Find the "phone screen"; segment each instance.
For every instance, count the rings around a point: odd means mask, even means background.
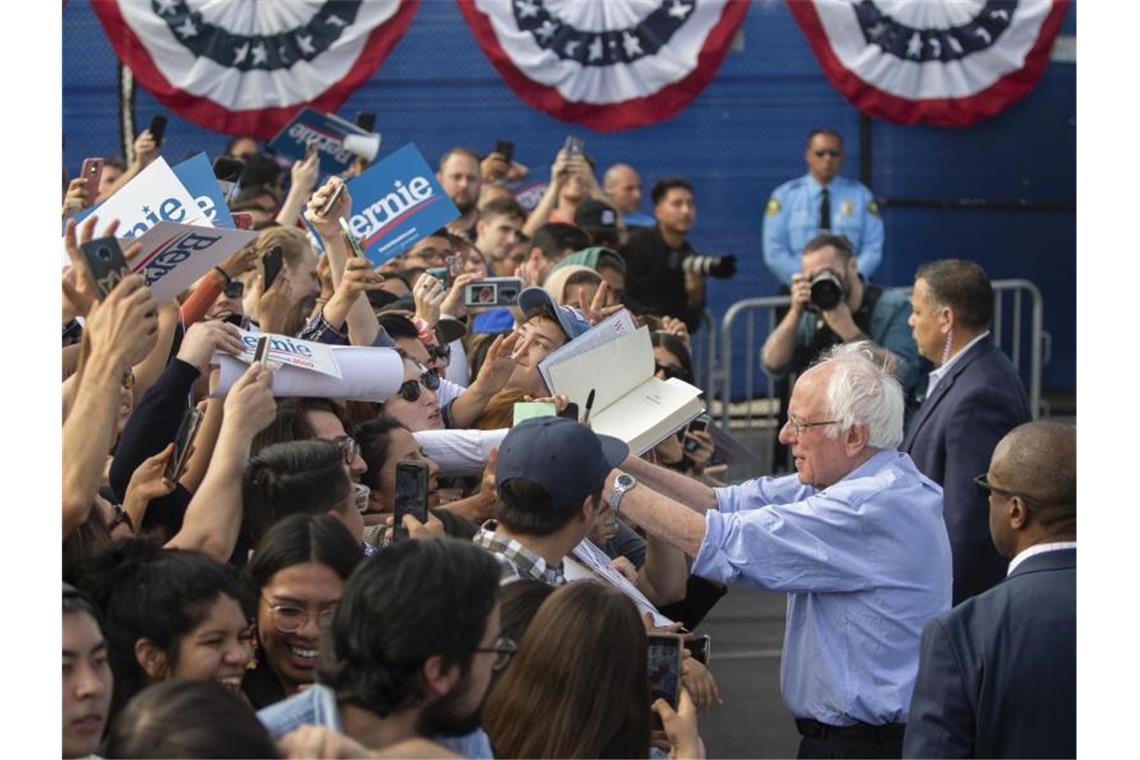
[[[204,414],[196,408],[189,408],[183,417],[174,442],[175,446],[173,454],[167,461],[164,473],[166,480],[175,481],[180,474],[186,460],[189,449],[193,441]]]
[[[512,141],[500,140],[496,142],[494,152],[500,154],[509,164],[513,159],[513,155],[514,145]]]
[[[580,138],[573,136],[568,136],[565,142],[564,149],[568,156],[569,157],[580,155],[584,153],[584,141]]]
[[[280,272],[283,265],[283,248],[279,245],[274,245],[262,258],[263,274],[265,291],[270,288]]]
[[[707,413],[703,413],[693,420],[688,427],[689,433],[694,431],[703,432],[707,431],[711,419]],[[689,453],[696,451],[699,446],[696,442],[687,438],[684,441],[684,450]]]
[[[446,291],[450,288],[450,273],[448,267],[433,267],[425,270],[425,273],[439,280]]]
[[[345,188],[345,184],[339,184],[330,196],[323,207],[320,212],[322,216],[327,216],[336,205],[343,194]]]
[[[401,460],[397,463],[395,483],[395,503],[393,525],[395,539],[399,540],[407,537],[407,532],[402,524],[404,515],[409,514],[422,523],[426,523],[428,516],[428,489],[429,473],[427,464],[419,460]]]
[[[651,703],[659,698],[664,699],[673,709],[677,709],[681,677],[681,651],[683,642],[681,636],[674,634],[649,634],[648,639],[648,673]],[[660,725],[655,713],[655,725]]]
[[[125,260],[118,242],[114,237],[102,237],[79,245],[86,264],[93,278],[100,300],[104,299],[122,279],[130,274],[130,269]]]

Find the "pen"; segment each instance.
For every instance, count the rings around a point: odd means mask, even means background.
[[[582,419],[582,424],[588,426],[591,411],[595,398],[595,389],[591,389],[587,398],[584,415]]]

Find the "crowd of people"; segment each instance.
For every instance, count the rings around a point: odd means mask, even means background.
[[[598,172],[586,154],[557,150],[545,194],[527,209],[510,192],[528,168],[502,155],[455,147],[439,159],[437,180],[461,215],[380,266],[354,254],[339,222],[354,209],[345,176],[322,181],[316,155],[284,169],[251,138],[234,138],[225,152],[245,164],[230,210],[247,214],[259,235],[174,300],[159,303],[139,275],[127,276],[103,296],[85,265],[81,245],[116,232],[117,219],[69,217],[110,197],[154,160],[162,146],[144,130],[128,162],[107,159],[96,192],[81,178],[64,183],[63,362],[63,757],[705,757],[698,717],[722,703],[714,666],[700,648],[702,621],[733,584],[744,583],[789,595],[780,691],[802,737],[800,757],[1075,756],[1075,431],[1055,423],[1033,422],[1017,372],[989,338],[993,288],[977,263],[944,259],[920,267],[910,301],[869,281],[881,257],[883,225],[869,190],[840,176],[842,138],[829,129],[808,137],[808,175],[777,188],[765,210],[764,257],[790,294],[789,308],[762,348],[771,375],[792,377],[779,438],[790,449],[794,473],[723,484],[712,431],[682,426],[643,454],[600,433],[542,380],[540,361],[624,308],[651,331],[656,377],[695,383],[691,350],[710,277],[733,278],[735,258],[701,256],[687,240],[697,218],[694,184],[665,176],[650,189],[651,215],[641,211],[641,177],[625,163]],[[243,354],[243,331],[388,350],[403,368],[397,392],[383,400],[277,395],[272,365],[256,361],[221,391],[218,360]],[[496,275],[523,280],[516,305],[475,308],[464,298],[466,285]],[[653,697],[647,653],[653,641],[678,641],[676,693]],[[427,519],[394,516],[408,467],[426,474]],[[201,416],[188,452],[175,452],[180,428],[191,409]],[[518,403],[546,402],[556,414],[513,423]]]

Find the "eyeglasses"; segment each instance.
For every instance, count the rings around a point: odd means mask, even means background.
[[[342,439],[337,439],[335,442],[341,450],[346,465],[351,465],[355,460],[358,450],[358,444],[352,437],[347,435]]]
[[[433,369],[424,371],[418,379],[409,380],[404,382],[399,388],[397,393],[400,397],[409,402],[414,402],[418,400],[422,394],[421,387],[433,392],[439,388],[440,380],[438,372]]]
[[[474,652],[487,653],[493,653],[495,658],[492,664],[493,671],[499,671],[506,667],[518,649],[517,644],[510,638],[506,636],[499,636],[491,647],[485,647],[477,648]]]
[[[1040,507],[1041,502],[1018,492],[1010,491],[996,486],[989,482],[986,473],[974,477],[974,482],[982,491],[991,492],[1009,498],[1017,497],[1034,507]]]
[[[286,604],[275,605],[269,602],[268,598],[262,596],[269,607],[271,615],[271,622],[276,630],[285,634],[291,634],[297,632],[307,625],[310,619],[310,613],[308,609]],[[337,608],[338,603],[334,602],[320,610],[316,614],[318,626],[324,628],[330,624]]]
[[[832,149],[821,149],[813,151],[813,152],[816,157],[821,157],[827,156],[834,157],[838,157],[841,155],[841,151]]]
[[[805,429],[818,426],[823,426],[833,424],[837,424],[840,420],[835,420],[808,422],[802,422],[795,419],[789,415],[787,423],[796,437],[799,437]]]

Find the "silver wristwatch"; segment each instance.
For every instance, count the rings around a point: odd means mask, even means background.
[[[609,506],[615,513],[619,511],[621,501],[625,493],[634,488],[637,484],[636,478],[626,473],[623,473],[616,478],[609,500]]]

